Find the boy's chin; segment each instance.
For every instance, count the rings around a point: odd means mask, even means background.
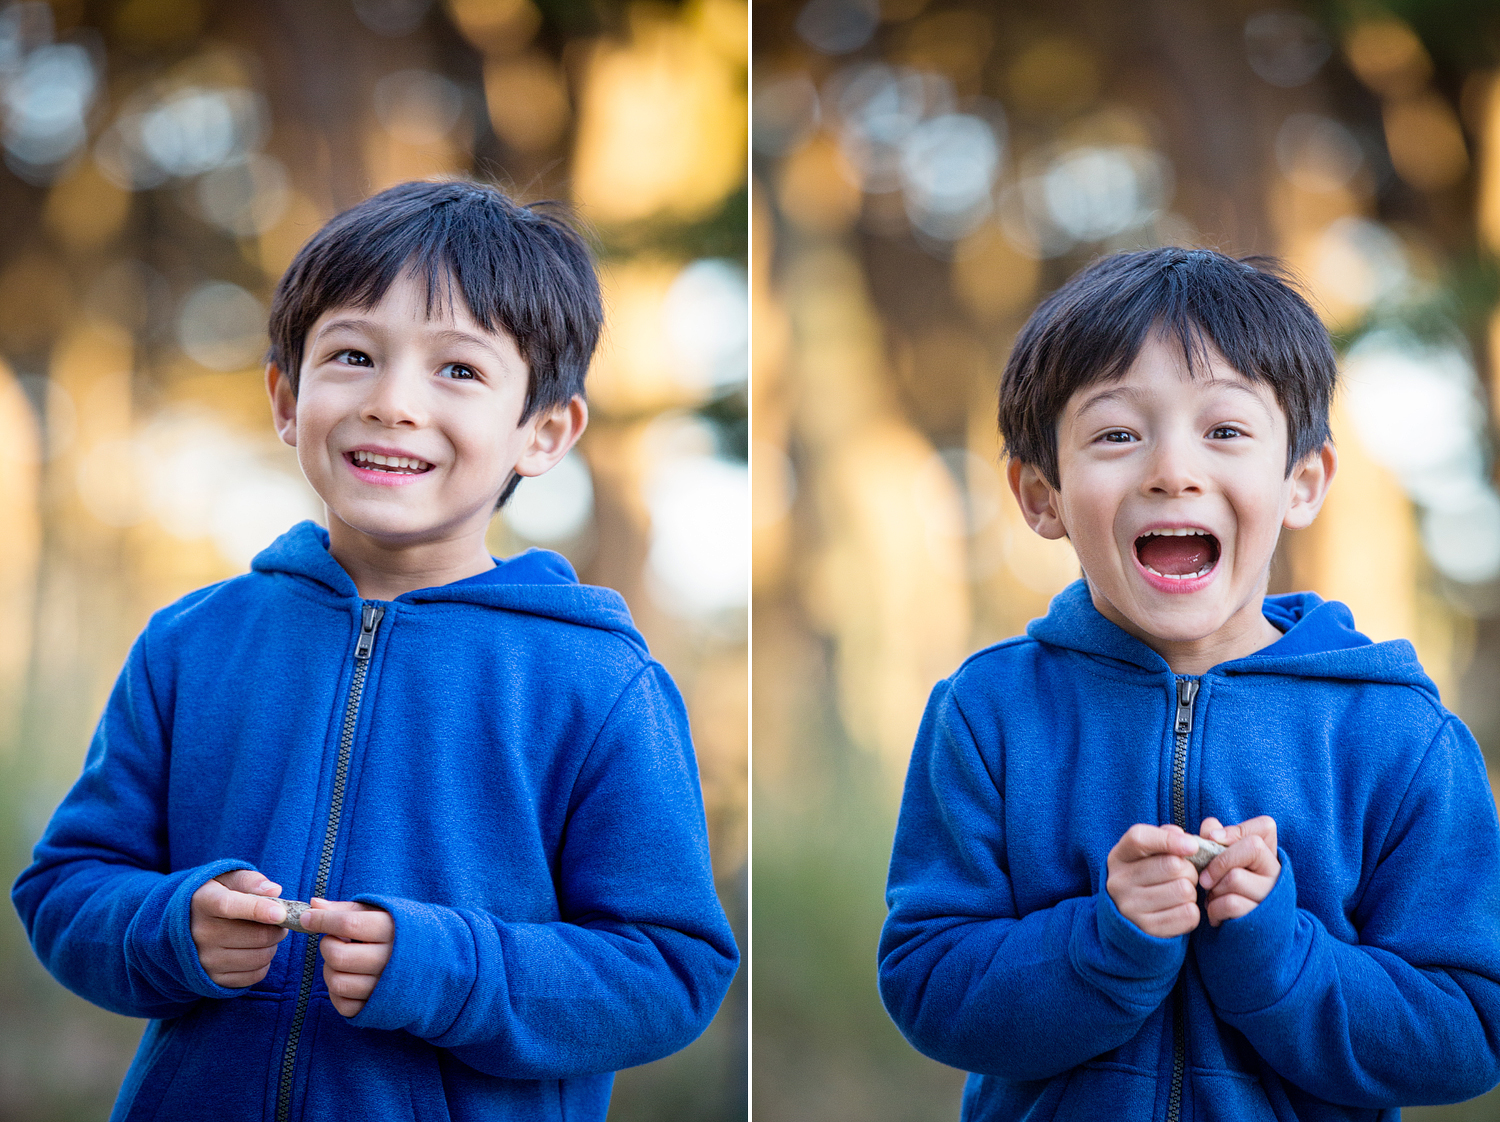
[[[1200,643],[1211,639],[1229,625],[1234,613],[1221,603],[1211,587],[1197,594],[1188,594],[1181,597],[1179,602],[1148,607],[1138,602],[1126,608],[1109,602],[1095,589],[1091,589],[1095,605],[1104,616],[1153,648]]]

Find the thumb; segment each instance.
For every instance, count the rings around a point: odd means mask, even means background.
[[[222,874],[214,879],[230,890],[244,893],[274,897],[279,896],[282,890],[281,886],[271,881],[258,871],[250,869],[241,869]]]

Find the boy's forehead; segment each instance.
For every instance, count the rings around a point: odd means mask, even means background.
[[[1178,341],[1154,335],[1145,340],[1130,365],[1114,370],[1100,370],[1094,377],[1075,388],[1056,419],[1059,428],[1073,421],[1086,421],[1091,413],[1117,403],[1132,406],[1144,405],[1157,397],[1179,400],[1185,393],[1201,400],[1209,398],[1259,410],[1280,429],[1286,430],[1288,417],[1272,385],[1266,379],[1250,377],[1229,363],[1211,342],[1190,361]]]
[[[498,321],[487,327],[474,316],[457,285],[450,279],[440,280],[429,289],[427,279],[402,272],[374,304],[347,303],[328,308],[319,315],[309,330],[309,341],[326,334],[344,332],[426,339],[435,342],[477,342],[501,352],[520,351],[515,338]]]

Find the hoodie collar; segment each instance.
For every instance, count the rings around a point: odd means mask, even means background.
[[[1350,609],[1338,601],[1325,601],[1315,593],[1303,592],[1265,597],[1262,612],[1283,634],[1280,640],[1250,655],[1214,666],[1208,673],[1233,674],[1263,673],[1414,685],[1438,693],[1421,668],[1411,644],[1405,640],[1376,643],[1355,629]],[[1157,674],[1172,672],[1159,654],[1103,616],[1094,605],[1085,580],[1077,580],[1055,596],[1045,617],[1031,621],[1026,634],[1039,642],[1123,662]]]
[[[634,626],[624,599],[614,590],[580,584],[568,560],[549,550],[531,549],[510,559],[498,560],[492,569],[446,585],[415,590],[397,597],[395,603],[416,604],[448,602],[466,603],[548,617],[622,633],[644,651],[646,645]],[[253,559],[252,570],[265,573],[279,573],[312,582],[340,599],[359,599],[359,592],[348,574],[328,552],[328,531],[310,520],[293,526]]]

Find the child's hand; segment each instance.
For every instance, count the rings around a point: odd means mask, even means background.
[[[1170,938],[1195,930],[1200,920],[1196,891],[1197,871],[1186,858],[1196,851],[1196,845],[1184,831],[1175,825],[1156,826],[1138,823],[1129,829],[1110,852],[1107,862],[1107,892],[1122,914],[1144,932],[1160,938]]]
[[[360,903],[327,900],[315,897],[299,921],[307,931],[325,934],[320,946],[324,962],[323,972],[331,1003],[342,1016],[353,1017],[363,1008],[390,957],[394,936],[394,923],[390,914],[382,909]]]
[[[258,872],[237,869],[206,882],[191,897],[191,931],[203,969],[218,986],[240,989],[257,983],[266,975],[279,943],[288,932],[273,925],[285,918],[285,908],[274,899],[283,890]]]
[[[1213,859],[1199,877],[1199,883],[1209,892],[1205,910],[1212,926],[1217,927],[1224,921],[1246,915],[1269,894],[1279,877],[1280,867],[1277,857],[1277,830],[1275,820],[1268,816],[1260,816],[1226,828],[1214,817],[1205,818],[1199,833],[1229,847]]]

